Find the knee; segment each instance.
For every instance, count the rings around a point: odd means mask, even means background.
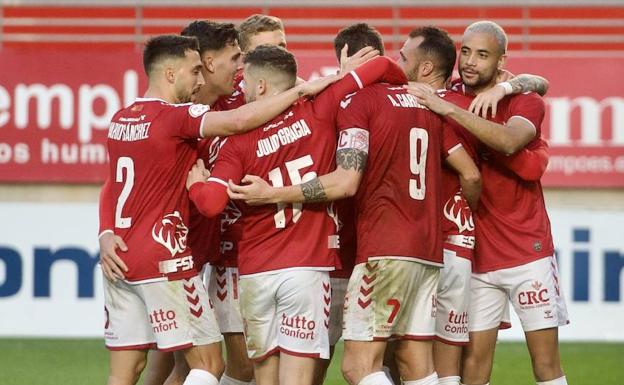
[[[356,385],[359,383],[360,379],[364,377],[362,374],[363,371],[361,366],[355,364],[349,360],[343,360],[342,366],[341,368],[342,374],[345,380],[351,385]]]
[[[539,361],[534,359],[532,363],[534,375],[537,381],[546,381],[558,378],[563,376],[563,372],[560,366],[559,360],[554,357],[540,357]]]

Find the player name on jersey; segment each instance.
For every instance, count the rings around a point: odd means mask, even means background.
[[[137,119],[125,118],[127,119],[121,118],[120,121],[128,120],[128,123],[110,122],[108,137],[110,139],[124,141],[137,141],[149,138],[149,129],[152,122],[145,122],[132,124],[131,120],[134,121],[142,120],[144,118],[144,114],[141,118]]]
[[[304,119],[300,119],[293,124],[282,128],[269,137],[260,139],[257,143],[257,147],[256,156],[259,158],[276,152],[280,147],[294,142],[303,137],[310,135],[311,131]]]
[[[415,108],[427,109],[425,107],[419,104],[414,96],[410,94],[396,94],[392,95],[388,94],[387,96],[390,101],[394,107]]]

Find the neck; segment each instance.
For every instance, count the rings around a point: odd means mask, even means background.
[[[436,90],[443,89],[447,88],[446,87],[446,78],[445,78],[440,74],[436,74],[438,75],[433,75],[428,79],[427,79],[426,83]]]
[[[168,89],[166,89],[159,85],[152,82],[151,81],[144,95],[145,98],[155,98],[163,100],[166,102],[174,104],[178,102],[177,101],[173,92]]]
[[[221,96],[218,91],[214,86],[210,84],[206,84],[200,88],[196,96],[195,103],[197,103],[209,105],[213,105],[217,100]]]

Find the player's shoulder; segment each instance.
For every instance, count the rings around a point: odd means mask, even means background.
[[[443,89],[437,91],[437,94],[443,99],[449,102],[459,106],[465,109],[469,106],[473,98],[461,92],[451,89]]]
[[[538,94],[534,92],[527,92],[509,96],[509,107],[515,109],[527,107],[530,108],[545,108],[545,102],[543,98]]]

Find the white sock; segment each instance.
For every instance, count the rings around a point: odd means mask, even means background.
[[[567,385],[567,381],[565,376],[563,376],[561,377],[553,380],[541,382],[537,382],[537,385]]]
[[[207,371],[199,369],[191,369],[184,382],[183,385],[219,385],[219,380],[213,375]]]
[[[408,381],[403,381],[404,385],[439,385],[437,373],[433,372],[432,374],[424,378],[418,380]]]
[[[460,385],[460,376],[449,376],[445,377],[439,378],[439,385]]]
[[[360,385],[393,385],[393,383],[391,382],[383,371],[378,371],[380,372],[375,372],[368,375],[361,379],[361,381],[357,384]]]
[[[219,385],[250,385],[255,384],[254,380],[250,381],[252,382],[247,382],[235,379],[230,377],[225,374],[224,373],[220,380]]]
[[[382,369],[385,374],[392,385],[395,385],[392,378],[390,371],[390,368],[386,366],[382,366]]]

